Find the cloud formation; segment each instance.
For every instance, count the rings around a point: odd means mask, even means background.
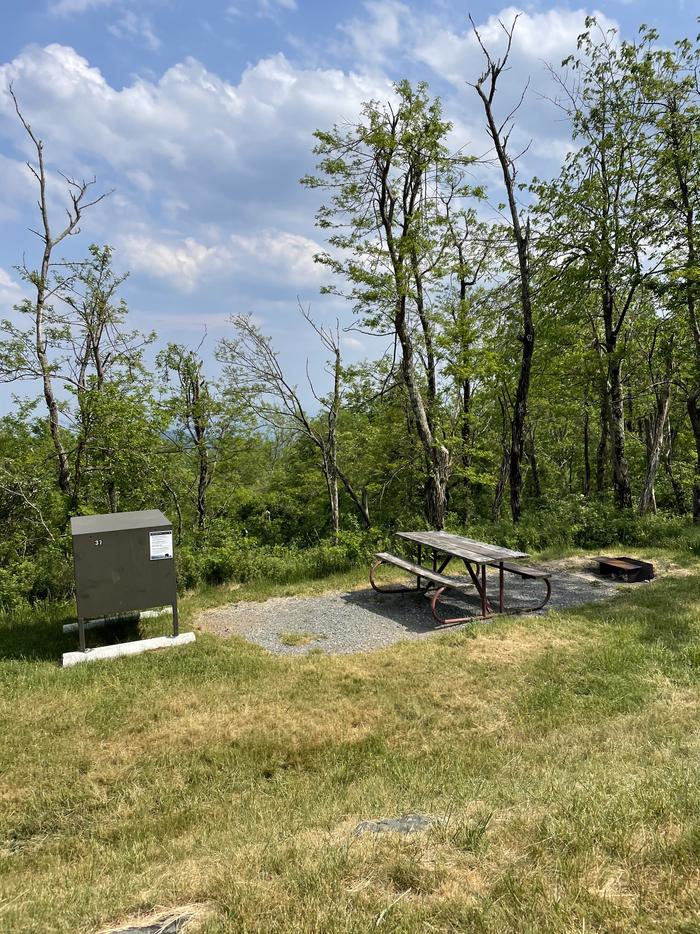
[[[27,46],[0,68],[0,133],[12,139],[15,151],[0,155],[0,169],[6,183],[0,192],[0,221],[24,222],[37,197],[31,177],[18,155],[33,156],[3,88],[12,80],[25,113],[45,141],[52,195],[58,206],[65,186],[54,170],[100,179],[100,190],[114,186],[117,192],[86,217],[81,242],[109,242],[117,248],[117,262],[134,273],[127,285],[153,313],[184,321],[196,293],[198,310],[191,313],[194,328],[205,310],[211,321],[223,320],[228,312],[288,307],[297,296],[313,301],[329,272],[312,260],[324,246],[312,223],[320,194],[303,190],[297,179],[314,168],[313,130],[356,120],[363,101],[390,99],[393,81],[407,74],[429,80],[433,90],[443,91],[446,115],[454,123],[449,145],[478,155],[488,149],[480,103],[467,83],[478,77],[483,58],[471,30],[402,0],[369,0],[336,31],[336,40],[303,53],[303,63],[281,52],[262,55],[246,66],[235,81],[191,56],[176,62],[161,73],[132,76],[120,86],[77,50],[63,43]],[[556,64],[574,48],[587,11],[555,9],[520,13],[500,106],[506,111],[530,75],[534,88],[518,115],[514,143],[522,148],[533,140],[523,173],[555,171],[570,142],[561,118],[533,92],[551,90],[543,58]],[[143,7],[117,0],[54,0],[51,10],[64,17],[105,7],[105,29],[136,46],[158,52],[161,40]],[[239,0],[228,12],[257,16],[297,10],[296,0]],[[498,19],[509,24],[518,10],[510,5],[478,25],[483,38],[497,55],[504,41]],[[480,168],[477,180],[493,185],[493,200],[498,200],[500,180],[489,168]],[[318,306],[335,317],[341,300],[325,297]],[[349,337],[345,348],[359,353],[362,347]],[[3,296],[13,287],[0,279]]]
[[[22,291],[21,287],[5,269],[0,266],[0,315],[5,316],[9,315],[13,306],[19,302],[22,296]]]
[[[251,235],[233,234],[223,240],[206,243],[191,237],[168,241],[156,239],[147,233],[127,233],[119,238],[118,245],[130,268],[134,271],[148,274],[169,282],[186,292],[191,292],[204,280],[220,282],[234,274],[246,274],[254,265],[260,277],[268,283],[298,288],[320,284],[323,272],[312,257],[322,249],[318,243],[308,238],[284,231],[271,229],[257,232]]]
[[[48,7],[50,13],[57,16],[68,16],[111,5],[116,0],[50,0]]]
[[[298,10],[297,0],[237,0],[237,2],[230,4],[226,9],[226,15],[230,17],[235,18],[250,13],[263,17],[272,17],[281,10],[292,12]]]
[[[160,38],[156,35],[150,17],[136,14],[133,10],[127,10],[116,22],[108,26],[108,31],[117,38],[127,39],[151,51],[158,51],[162,45]]]
[[[312,226],[315,201],[297,184],[298,178],[313,167],[313,130],[344,118],[355,119],[363,100],[390,93],[390,83],[335,69],[299,68],[280,53],[262,59],[246,69],[237,85],[227,82],[194,59],[187,59],[167,70],[156,82],[138,78],[122,89],[112,87],[100,71],[70,47],[56,44],[28,48],[0,70],[0,85],[12,81],[27,117],[40,129],[52,164],[69,172],[77,160],[90,174],[117,179],[120,199],[99,209],[127,250],[129,261],[144,272],[169,278],[176,287],[189,291],[205,274],[226,268],[233,245],[231,229],[241,238],[235,249],[248,255],[247,274],[257,267],[267,279],[266,259],[277,252],[293,283],[298,284],[302,268],[315,284],[314,265],[301,258]],[[1,95],[0,109],[19,146],[27,145],[7,97]],[[153,261],[146,264],[139,260],[147,245]],[[252,242],[258,250],[255,256],[247,246]],[[268,231],[276,230],[276,243]]]

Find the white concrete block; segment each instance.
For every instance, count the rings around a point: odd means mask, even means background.
[[[195,632],[185,632],[176,637],[158,637],[131,642],[98,647],[90,649],[84,653],[79,651],[64,653],[62,659],[63,667],[69,667],[83,662],[105,660],[126,656],[140,654],[147,651],[168,648],[193,643],[195,639]]]

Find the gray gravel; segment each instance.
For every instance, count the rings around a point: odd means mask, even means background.
[[[223,636],[240,635],[272,652],[296,655],[317,651],[333,654],[369,651],[389,646],[403,640],[425,638],[449,628],[435,626],[427,597],[415,593],[397,594],[380,594],[369,588],[355,591],[330,593],[314,597],[293,597],[275,598],[262,602],[242,602],[205,611],[197,621],[201,629]],[[551,567],[552,598],[544,610],[573,607],[609,599],[620,587],[589,573],[574,573]],[[506,579],[506,605],[513,609],[539,603],[543,590],[543,583],[508,575]],[[448,592],[439,603],[446,616],[479,614],[479,599],[473,591],[463,595]],[[497,594],[497,576],[488,581],[488,590],[492,597]],[[449,629],[459,629],[476,623],[464,623]],[[296,637],[305,644],[289,645]],[[489,622],[477,621],[480,626]]]

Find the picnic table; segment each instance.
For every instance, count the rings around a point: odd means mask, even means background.
[[[376,554],[378,560],[370,569],[370,584],[377,592],[427,592],[430,588],[434,588],[431,604],[432,614],[440,625],[461,623],[474,618],[490,618],[494,613],[494,609],[488,598],[486,571],[487,567],[495,567],[499,573],[499,589],[498,612],[504,612],[505,573],[515,574],[522,578],[543,580],[546,588],[545,598],[537,606],[511,611],[519,612],[540,610],[547,603],[551,595],[550,572],[516,563],[516,560],[528,557],[527,553],[441,531],[409,531],[395,533],[397,537],[414,545],[417,556],[416,563],[384,551]],[[470,586],[469,582],[443,574],[447,567],[455,559],[463,563],[480,599],[481,616],[444,618],[439,615],[437,609],[438,601],[446,589],[463,591]],[[412,591],[404,587],[378,586],[374,576],[377,568],[385,563],[400,567],[416,577],[416,588]],[[423,560],[423,549],[430,553],[428,567]]]

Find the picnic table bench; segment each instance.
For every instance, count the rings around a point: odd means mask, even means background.
[[[493,567],[499,570],[499,597],[498,612],[505,612],[504,599],[504,572],[511,573],[526,579],[542,580],[546,590],[544,598],[538,605],[524,609],[515,609],[507,612],[531,612],[543,608],[552,596],[549,571],[525,566],[506,559],[528,557],[525,553],[443,532],[397,532],[397,536],[417,545],[417,563],[387,552],[379,552],[374,556],[379,560],[370,567],[370,584],[379,593],[417,592],[424,593],[434,587],[431,602],[432,615],[440,625],[456,624],[475,618],[489,618],[495,613],[486,592],[486,567]],[[437,608],[440,599],[445,590],[465,591],[472,584],[478,592],[481,604],[481,616],[444,618],[439,615]],[[413,591],[409,588],[378,585],[375,579],[375,572],[383,564],[391,564],[416,576],[416,586]],[[442,573],[453,558],[463,561],[471,581],[448,576]],[[427,547],[432,553],[431,568],[422,564],[422,547]]]

